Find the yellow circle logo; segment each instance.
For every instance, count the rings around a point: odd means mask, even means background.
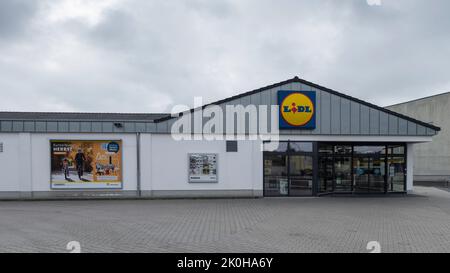
[[[284,98],[280,106],[281,115],[285,122],[292,126],[302,126],[307,124],[313,118],[314,112],[314,107],[313,103],[309,97],[301,93],[292,93]]]

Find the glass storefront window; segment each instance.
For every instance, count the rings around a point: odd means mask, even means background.
[[[355,144],[354,149],[354,153],[357,154],[377,154],[384,155],[385,153],[386,147],[384,146],[356,146]]]
[[[264,160],[264,174],[267,176],[286,176],[287,174],[287,156],[283,155],[267,155]]]
[[[267,152],[287,152],[288,148],[288,142],[266,142],[262,145],[264,145],[264,151]]]
[[[391,146],[388,146],[388,154],[393,155],[393,154],[397,155],[401,155],[405,154],[405,146],[403,145],[395,145]]]
[[[313,144],[310,142],[290,142],[290,148],[289,146],[290,151],[295,152],[313,152]]]
[[[279,143],[278,147],[270,152],[264,153],[264,192],[266,196],[297,196],[310,195],[313,191],[314,176],[313,172],[314,158],[317,159],[318,193],[344,192],[371,193],[406,192],[406,146],[402,144],[380,144],[318,143],[317,158],[313,154],[313,142],[304,142],[286,141]],[[270,150],[265,146],[265,151]]]
[[[333,154],[333,147],[334,147],[333,145],[324,143],[320,143],[319,146],[319,154]]]
[[[285,141],[283,142],[268,142],[264,143],[264,196],[297,196],[312,195],[313,181],[313,142],[299,142]]]
[[[287,160],[287,156],[282,154],[268,154],[264,156],[264,190],[266,196],[283,196],[288,195],[288,179],[287,175],[288,173]]]
[[[352,146],[346,145],[336,145],[335,147],[334,145],[334,150],[335,154],[351,154],[352,152]]]
[[[405,179],[406,171],[405,173],[406,168],[405,159],[404,157],[389,157],[388,160],[388,191],[393,192],[402,192],[406,191],[405,186]]]

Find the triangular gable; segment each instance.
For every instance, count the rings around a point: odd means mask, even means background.
[[[302,79],[295,77],[295,78],[251,91],[212,103],[202,106],[204,108],[210,105],[218,105],[224,107],[227,105],[278,105],[277,94],[278,90],[305,91],[314,91],[316,94],[316,103],[317,107],[316,120],[316,128],[313,130],[281,130],[281,134],[302,134],[325,135],[357,135],[380,136],[397,136],[401,135],[410,136],[430,136],[435,135],[441,129],[436,126],[423,122],[347,95]],[[155,121],[160,132],[168,130],[168,125],[173,123],[173,117],[167,117]],[[195,108],[190,111],[194,112]]]

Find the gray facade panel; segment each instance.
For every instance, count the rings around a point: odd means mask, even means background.
[[[351,120],[350,124],[351,130],[351,134],[354,135],[359,135],[360,133],[360,104],[359,104],[355,102],[351,102],[350,104]]]
[[[282,90],[282,88],[272,88],[274,89],[270,89],[270,105],[278,105],[277,98],[277,94],[278,90]]]
[[[102,123],[100,122],[92,122],[92,132],[102,132]]]
[[[54,121],[49,122],[51,121],[47,122],[47,126],[46,131],[51,132],[58,132],[58,123]]]
[[[331,94],[324,92],[322,92],[321,97],[321,102],[320,106],[321,112],[320,110],[321,126],[321,130],[322,134],[331,134]]]
[[[264,91],[260,93],[260,100],[262,105],[266,105],[267,107],[266,115],[265,120],[267,122],[267,126],[266,130],[270,131],[271,125],[270,113],[271,109],[270,104],[270,92],[266,91]],[[261,120],[264,121],[264,119]]]
[[[113,126],[112,128],[114,133],[121,133],[125,132],[125,128],[124,130],[125,124],[122,122],[116,124],[114,123],[113,122]]]
[[[407,135],[408,133],[408,123],[407,121],[403,119],[399,119],[398,128],[399,135]]]
[[[253,94],[250,96],[250,100],[251,104],[258,105],[262,104],[261,103],[261,95],[263,94],[259,93],[255,93],[257,94]]]
[[[250,96],[250,103],[253,105],[257,106],[261,105],[261,93],[257,93]],[[260,121],[259,114],[258,112],[256,119],[257,125],[257,129],[259,133],[259,123]],[[255,109],[258,111],[259,111],[259,108]]]
[[[389,117],[389,135],[398,135],[399,133],[399,121],[398,117],[391,115]]]
[[[144,123],[137,123],[135,124],[136,128],[136,132],[140,132],[141,133],[146,132],[146,124]]]
[[[317,107],[317,106],[321,105],[321,100],[322,92],[319,90],[315,90],[311,88],[312,89],[308,91],[315,91],[316,93],[316,106],[315,112],[316,120],[316,128],[310,132],[313,134],[320,134],[321,132],[321,120],[320,107]]]
[[[69,125],[69,131],[72,132],[80,132],[80,123],[78,122],[70,122]]]
[[[361,105],[360,112],[360,134],[363,135],[369,135],[370,133],[370,111],[369,107],[365,106],[366,105]]]
[[[69,122],[61,121],[59,122],[58,123],[58,132],[69,132]]]
[[[421,125],[418,125],[417,130],[417,135],[421,136],[425,136],[426,134],[426,130],[427,128]]]
[[[291,90],[296,91],[309,91],[310,88],[308,88],[300,83],[296,82],[295,83],[291,83],[290,86]]]
[[[135,130],[135,123],[133,122],[125,122],[124,125],[124,131],[127,132],[134,132]]]
[[[102,132],[109,132],[107,133],[113,132],[113,126],[114,126],[112,122],[102,122]]]
[[[23,121],[14,121],[13,124],[13,128],[12,128],[14,132],[20,132],[24,130],[24,126]]]
[[[250,97],[248,96],[246,97],[242,97],[240,100],[240,104],[244,106],[244,107],[250,105],[251,101]]]
[[[146,123],[146,132],[155,132],[156,130],[156,124],[154,123]]]
[[[379,135],[380,133],[380,122],[379,111],[375,109],[370,109],[370,134],[373,135]]]
[[[345,99],[341,99],[341,114],[340,112],[341,120],[340,124],[341,128],[341,134],[346,135],[352,134],[351,133],[351,126],[350,105],[350,101]]]
[[[428,128],[427,129],[427,134],[428,136],[432,136],[436,134],[436,131],[432,129]]]
[[[46,122],[42,121],[37,121],[35,124],[35,128],[36,132],[46,132],[47,128],[46,127]]]
[[[341,117],[340,119],[341,111],[341,98],[337,96],[333,95],[331,97],[331,134],[337,135],[341,134],[340,126],[341,124]]]
[[[169,131],[166,131],[170,133],[172,129],[172,127],[175,121],[175,119],[172,119],[168,121],[167,126],[167,130]]]
[[[80,122],[80,131],[83,132],[92,132],[92,129],[91,122]]]
[[[156,124],[156,132],[159,133],[164,133],[168,131],[167,127],[168,129],[167,121],[163,122],[161,122]],[[194,124],[192,123],[191,125],[193,129],[194,125]],[[192,115],[191,115],[192,117],[194,116]]]
[[[12,130],[12,122],[10,121],[2,121],[1,124],[1,131],[6,132],[11,132]]]
[[[380,113],[380,135],[388,135],[389,133],[389,115],[387,113],[381,112]]]
[[[408,121],[408,125],[407,123],[408,129],[408,135],[417,135],[417,125],[415,123]]]
[[[33,121],[25,121],[24,124],[24,131],[29,132],[34,132],[35,130],[35,122]]]

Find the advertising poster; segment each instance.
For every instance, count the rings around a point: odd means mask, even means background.
[[[207,183],[209,182],[213,183],[214,182],[218,182],[218,178],[217,171],[218,169],[217,154],[194,153],[196,154],[189,154],[189,182],[203,182]]]
[[[122,140],[53,140],[50,142],[51,150],[51,189],[118,189],[122,188]]]

